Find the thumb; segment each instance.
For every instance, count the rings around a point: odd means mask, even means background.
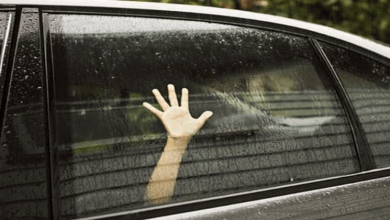
[[[201,127],[202,125],[203,127],[203,125],[213,114],[214,113],[210,111],[206,111],[197,119],[199,122]]]

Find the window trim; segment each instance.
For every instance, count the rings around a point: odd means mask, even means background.
[[[51,40],[49,26],[49,19],[47,13],[42,13],[41,9],[39,9],[39,25],[41,50],[42,54],[41,58],[42,60],[42,79],[43,103],[44,112],[45,142],[45,151],[47,178],[47,194],[48,216],[52,219],[61,219],[61,209],[59,195],[60,181],[59,183],[58,154],[58,149],[54,149],[55,144],[54,140],[55,134],[55,105],[54,72],[52,68],[52,55]]]
[[[91,8],[67,6],[35,6],[40,9],[42,42],[44,73],[46,95],[45,104],[46,136],[48,152],[48,156],[50,156],[50,165],[58,162],[58,152],[49,150],[52,142],[49,132],[54,132],[54,117],[53,113],[55,101],[52,65],[52,51],[50,39],[50,32],[48,28],[48,14],[73,14],[126,16],[182,20],[197,21],[201,21],[234,25],[243,27],[260,28],[265,30],[276,31],[306,38],[312,41],[322,40],[350,50],[357,51],[375,59],[383,62],[390,63],[390,60],[375,53],[346,42],[310,31],[297,28],[260,21],[256,21],[247,19],[214,15],[191,13],[157,11],[144,9],[119,9]],[[128,219],[129,217],[133,219],[140,219],[170,215],[210,208],[263,199],[285,195],[353,183],[374,179],[390,176],[390,167],[365,171],[365,165],[363,165],[363,172],[297,183],[245,192],[191,201],[163,205],[147,208],[90,217],[84,219]],[[55,165],[52,169],[54,173],[51,180],[51,197],[53,201],[50,206],[53,219],[60,219],[59,200],[59,194],[53,192],[59,188],[58,175],[58,170]],[[344,89],[340,88],[339,95],[346,96]],[[329,65],[323,56],[319,56],[322,62]],[[350,116],[349,123],[355,117]],[[337,80],[337,74],[332,76]],[[350,125],[357,129],[355,125]],[[354,112],[353,107],[350,111]]]

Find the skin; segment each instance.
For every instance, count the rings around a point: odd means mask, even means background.
[[[189,111],[189,101],[188,103],[189,91],[185,88],[182,89],[181,103],[180,107],[179,105],[174,86],[171,84],[168,85],[168,94],[170,106],[165,100],[157,89],[151,90],[163,111],[161,111],[144,101],[143,106],[149,110],[161,120],[167,132],[167,142],[160,158],[150,178],[146,191],[145,199],[150,203],[156,204],[166,202],[170,200],[173,194],[180,164],[184,153],[191,139],[201,128],[204,124],[213,114],[211,111],[205,111],[200,117],[196,119],[192,117]]]

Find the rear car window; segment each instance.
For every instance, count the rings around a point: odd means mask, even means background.
[[[160,157],[166,141],[166,131],[159,120],[141,105],[145,101],[158,106],[151,92],[156,87],[165,96],[167,84],[174,84],[178,91],[182,88],[188,88],[190,92],[190,112],[197,118],[204,110],[211,110],[214,114],[193,139],[183,156],[170,203],[193,200],[345,174],[358,172],[359,168],[350,131],[343,108],[328,80],[321,65],[307,39],[275,32],[213,23],[149,18],[50,14],[50,26],[55,78],[56,100],[56,147],[68,156],[59,160],[58,167],[60,174],[61,214],[65,217],[78,217],[151,206],[145,198],[145,192],[152,173]]]
[[[323,43],[323,48],[339,76],[357,113],[360,122],[366,134],[367,141],[371,149],[374,160],[378,168],[390,166],[390,150],[388,146],[390,142],[390,118],[389,114],[390,110],[390,67],[386,65],[362,55],[349,50]]]

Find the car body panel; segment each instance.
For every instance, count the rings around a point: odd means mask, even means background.
[[[388,219],[390,211],[390,177],[383,178],[356,183],[310,191],[255,201],[215,208],[156,218],[154,220],[183,219],[246,219],[295,219],[299,220],[308,219]]]

